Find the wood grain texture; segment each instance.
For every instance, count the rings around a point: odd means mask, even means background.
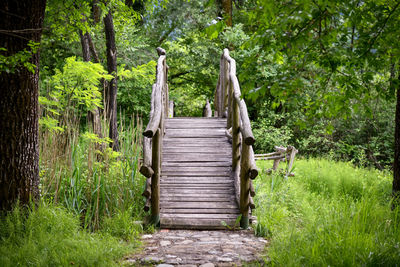
[[[226,229],[220,222],[225,221],[229,225],[233,225],[240,212],[235,199],[233,180],[231,174],[232,148],[225,135],[226,119],[209,118],[181,118],[165,119],[165,126],[166,131],[163,141],[163,145],[160,184],[160,228],[203,229]]]

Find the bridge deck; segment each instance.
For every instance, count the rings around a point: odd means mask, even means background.
[[[232,148],[225,135],[226,119],[216,118],[172,118],[165,121],[166,131],[163,140],[160,188],[160,228],[177,228],[186,229],[190,228],[203,229],[224,229],[222,221],[229,225],[233,226],[240,213],[235,198],[234,184],[231,172]]]

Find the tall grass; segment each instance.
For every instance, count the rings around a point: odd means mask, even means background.
[[[268,251],[271,265],[286,266],[400,266],[400,213],[399,209],[392,211],[390,200],[392,176],[388,173],[369,169],[355,168],[349,163],[344,163],[321,159],[311,159],[309,160],[297,160],[295,167],[296,176],[285,180],[283,175],[277,174],[270,175],[262,174],[256,182],[257,195],[255,200],[257,207],[256,213],[259,223],[256,230],[257,234],[265,236],[272,240]],[[265,170],[269,164],[265,162],[259,162],[260,168]]]
[[[10,266],[117,266],[120,258],[134,248],[135,243],[121,243],[119,239],[109,234],[103,232],[99,233],[90,233],[81,228],[78,216],[73,215],[64,208],[59,206],[48,205],[21,211],[17,206],[8,216],[4,217],[0,221],[0,266],[6,267]]]
[[[138,173],[138,164],[141,146],[142,123],[140,118],[136,116],[129,121],[121,121],[119,130],[120,152],[114,152],[108,146],[107,139],[98,137],[88,132],[79,132],[78,128],[71,134],[66,135],[45,130],[41,135],[40,163],[41,171],[41,187],[42,197],[45,201],[60,204],[80,217],[83,227],[92,230],[100,229],[102,221],[115,215],[129,213],[133,220],[140,219],[143,215],[142,208],[144,204],[141,196],[144,180]],[[107,136],[107,128],[105,123],[103,127],[104,131],[103,136]],[[99,143],[104,151],[98,151]]]

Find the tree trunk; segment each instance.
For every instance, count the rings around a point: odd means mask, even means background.
[[[39,53],[35,53],[28,61],[36,66],[34,74],[21,64],[15,67],[8,72],[4,71],[0,73],[0,192],[0,210],[10,210],[18,200],[21,205],[29,204],[29,200],[39,200],[39,155],[38,132],[38,107]],[[18,52],[31,49],[27,46],[29,41],[40,42],[46,2],[45,0],[19,1],[11,0],[2,0],[0,4],[0,30],[0,46],[8,50],[1,53],[5,56],[12,56]]]
[[[98,64],[98,59],[97,54],[96,54],[94,49],[90,49],[90,46],[92,42],[91,39],[90,35],[87,31],[84,35],[81,29],[79,32],[81,41],[82,51],[83,58],[85,62],[89,62],[91,58],[91,52],[92,54],[94,59]],[[98,108],[96,108],[92,111],[88,111],[87,115],[88,117],[88,123],[92,124],[93,129],[93,133],[94,133],[100,138],[102,138],[100,112]],[[97,144],[96,149],[99,150],[103,150],[101,146]],[[102,80],[103,84],[104,80]]]
[[[79,30],[80,40],[81,40],[82,52],[83,59],[85,62],[89,62],[90,61],[90,57],[89,40],[89,34],[87,31],[84,35],[82,31],[83,30]]]
[[[116,99],[117,95],[117,69],[116,54],[115,35],[112,15],[110,10],[104,18],[106,41],[107,62],[108,72],[115,77],[108,83],[105,94],[106,110],[106,115],[109,122],[109,136],[113,142],[112,147],[114,151],[119,151],[118,133],[117,126],[117,103]]]
[[[232,27],[232,0],[218,0],[217,3],[218,12],[218,16],[225,17],[226,19],[226,25],[230,27]]]
[[[397,87],[397,100],[396,104],[395,125],[395,151],[393,167],[393,185],[392,190],[394,199],[393,206],[393,207],[398,206],[400,205],[400,88],[398,84]],[[400,82],[400,72],[398,75],[398,79]]]

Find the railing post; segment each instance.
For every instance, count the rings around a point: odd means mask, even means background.
[[[152,147],[152,168],[154,172],[152,176],[151,183],[151,215],[150,222],[155,225],[157,225],[160,219],[159,214],[160,213],[159,206],[159,201],[160,189],[159,185],[161,169],[161,130],[159,127],[153,138]]]
[[[247,229],[249,224],[249,203],[250,199],[249,195],[250,183],[249,174],[248,176],[249,168],[249,161],[250,147],[244,143],[242,143],[241,155],[240,166],[240,208],[241,218],[240,225],[242,229]]]

